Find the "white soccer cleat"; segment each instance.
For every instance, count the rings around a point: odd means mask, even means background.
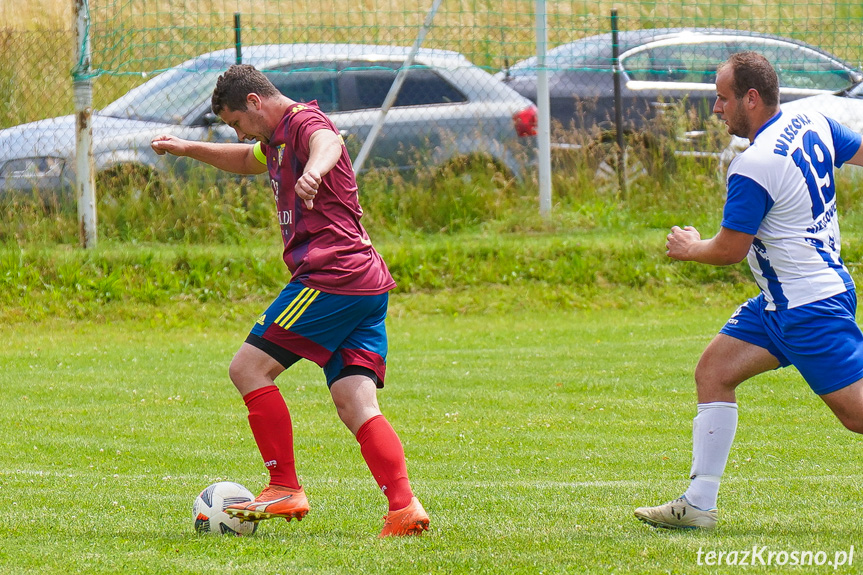
[[[718,513],[716,508],[705,510],[698,509],[690,504],[684,496],[661,506],[637,508],[634,513],[636,518],[655,527],[670,529],[701,529],[710,530],[716,526]]]

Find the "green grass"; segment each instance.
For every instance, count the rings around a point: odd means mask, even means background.
[[[712,534],[663,532],[646,527],[632,518],[632,508],[673,498],[685,488],[690,459],[690,430],[695,401],[691,375],[697,356],[731,311],[730,305],[698,305],[697,300],[632,309],[566,309],[460,315],[421,313],[424,295],[396,295],[389,327],[391,344],[387,387],[380,393],[381,405],[404,442],[413,486],[432,517],[432,531],[421,539],[377,541],[385,503],[364,465],[355,441],[338,421],[317,367],[301,362],[279,379],[295,422],[298,471],[314,508],[302,523],[264,522],[253,538],[199,537],[192,531],[191,504],[199,489],[219,479],[236,480],[257,491],[265,481],[264,470],[249,431],[242,402],[227,379],[226,368],[261,304],[249,303],[227,317],[213,306],[179,320],[70,321],[60,318],[3,327],[0,420],[0,493],[7,519],[0,526],[0,572],[48,573],[714,573],[718,568],[697,565],[697,551],[744,551],[756,545],[775,551],[843,551],[858,543],[863,532],[855,512],[863,482],[857,454],[860,439],[843,430],[792,369],[762,375],[740,388],[740,427],[721,495],[722,522]]]

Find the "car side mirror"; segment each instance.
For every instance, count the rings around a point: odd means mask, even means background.
[[[202,119],[205,126],[211,126],[217,124],[222,123],[222,119],[217,115],[212,112],[208,112],[203,115]]]

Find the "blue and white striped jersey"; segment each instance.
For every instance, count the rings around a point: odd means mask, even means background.
[[[767,310],[792,308],[833,296],[854,288],[854,283],[840,256],[840,234],[836,209],[834,170],[855,155],[861,144],[861,136],[817,112],[795,110],[792,114],[780,112],[759,130],[751,146],[731,162],[728,172],[727,197],[721,226],[756,236],[747,258],[756,281],[768,301]]]

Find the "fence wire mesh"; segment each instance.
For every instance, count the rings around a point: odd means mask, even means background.
[[[431,0],[382,0],[297,2],[216,0],[78,1],[89,13],[90,67],[77,69],[73,0],[38,2],[29,16],[4,4],[0,14],[10,26],[0,30],[0,129],[38,121],[43,122],[0,132],[0,184],[5,189],[36,185],[48,187],[74,181],[73,76],[90,78],[94,87],[94,161],[98,173],[132,165],[154,173],[177,173],[179,165],[149,151],[150,137],[160,132],[216,141],[235,139],[234,133],[209,114],[208,99],[218,73],[238,60],[266,69],[272,80],[293,100],[317,100],[344,132],[353,156],[359,150],[397,73],[430,12]],[[691,154],[719,153],[728,140],[709,131],[715,66],[736,50],[753,49],[764,53],[779,69],[783,102],[841,91],[860,81],[863,64],[863,6],[858,2],[771,1],[755,3],[721,0],[696,3],[625,0],[620,2],[553,1],[547,3],[548,61],[554,142],[560,150],[604,141],[614,131],[610,15],[613,6],[618,12],[626,132],[648,137],[665,130]],[[416,61],[372,152],[370,169],[446,163],[456,157],[479,155],[517,175],[529,174],[535,139],[529,135],[536,113],[536,4],[531,0],[444,0],[433,20]],[[863,132],[863,99],[858,91],[817,104],[827,113]]]

